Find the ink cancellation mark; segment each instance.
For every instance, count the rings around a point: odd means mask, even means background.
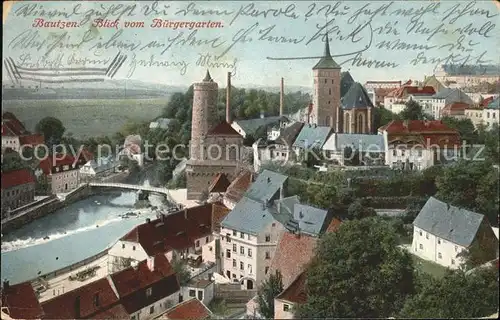
[[[26,80],[38,82],[49,83],[87,82],[102,82],[107,78],[112,79],[126,60],[128,56],[118,53],[107,68],[64,68],[61,60],[58,64],[58,68],[29,68],[18,66],[11,57],[4,58],[4,65],[6,68],[7,74],[11,81],[19,83],[20,80]]]

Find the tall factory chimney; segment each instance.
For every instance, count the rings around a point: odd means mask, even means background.
[[[227,123],[231,123],[230,105],[231,91],[231,72],[228,72],[227,75],[227,80],[226,99],[226,121]]]
[[[279,115],[282,116],[283,116],[284,106],[284,78],[281,78],[280,93],[280,111]]]

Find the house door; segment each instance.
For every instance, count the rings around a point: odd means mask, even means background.
[[[68,190],[68,184],[65,184],[65,190]]]
[[[226,275],[228,279],[231,279],[231,272],[230,271],[226,271]]]
[[[252,290],[253,288],[253,281],[249,279],[247,281],[247,288],[248,290]]]

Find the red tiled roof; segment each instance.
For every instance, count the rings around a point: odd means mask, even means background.
[[[412,94],[427,95],[431,95],[435,94],[435,89],[431,86],[417,87],[419,86],[406,86],[406,85],[394,90],[390,92],[387,96],[392,97],[398,98],[402,99],[407,97],[408,95]]]
[[[428,133],[457,133],[457,131],[449,127],[441,121],[437,120],[436,121],[414,120],[393,120],[386,125],[379,128],[379,131],[385,131],[389,134]]]
[[[10,317],[14,319],[41,319],[44,313],[44,311],[40,305],[32,286],[30,282],[26,282],[9,286],[8,289],[3,288],[1,295],[2,297],[2,308],[7,306]]]
[[[495,97],[491,96],[485,99],[483,99],[483,100],[480,104],[480,106],[485,107],[487,107],[489,103],[490,103],[495,99],[493,98]]]
[[[473,107],[469,104],[461,102],[455,102],[447,105],[441,110],[441,116],[465,115],[465,110],[470,108]]]
[[[222,173],[218,173],[217,175],[212,182],[208,189],[210,193],[215,192],[225,192],[230,184],[230,182],[227,177],[226,174]]]
[[[318,240],[318,238],[302,234],[300,236],[285,231],[281,237],[271,264],[270,273],[273,274],[277,271],[280,271],[283,281],[283,285],[285,288],[289,286],[298,275],[303,271],[314,255],[314,251]]]
[[[105,320],[106,319],[128,319],[131,317],[130,316],[125,309],[122,304],[118,304],[111,308],[98,313],[88,318],[91,319],[101,319]]]
[[[2,121],[2,125],[1,129],[2,133],[2,136],[9,137],[16,136],[16,135],[10,128],[6,123],[7,122]]]
[[[23,135],[28,133],[26,129],[23,124],[19,121],[15,115],[10,112],[6,112],[2,114],[2,125],[6,125],[13,134],[17,136]]]
[[[220,225],[224,218],[228,215],[231,210],[221,203],[213,203],[212,206],[212,226],[213,230],[220,228]]]
[[[13,171],[5,172],[1,174],[1,188],[6,189],[17,186],[22,185],[29,183],[34,183],[35,181],[34,175],[32,173],[29,169],[20,169]]]
[[[217,125],[206,134],[210,136],[213,135],[234,136],[241,136],[228,122],[224,121],[223,121]]]
[[[293,282],[281,293],[276,297],[278,299],[301,304],[307,302],[307,296],[305,287],[307,278],[306,272],[302,272],[301,274],[297,276]]]
[[[194,241],[200,238],[210,235],[212,232],[212,203],[201,205],[202,206],[193,207],[170,214],[160,219],[156,219],[137,226],[120,239],[124,241],[139,243],[146,253],[150,256],[160,253],[165,253],[173,249],[180,250],[194,246]]]
[[[163,319],[188,320],[203,320],[209,318],[211,314],[210,310],[201,302],[195,298],[191,299],[177,305],[169,310],[163,315]]]
[[[342,222],[342,221],[336,218],[333,218],[328,226],[326,230],[326,233],[336,232],[340,226]]]
[[[85,163],[94,159],[94,157],[93,153],[89,151],[85,148],[83,148],[79,156],[85,160]]]
[[[137,268],[131,267],[111,275],[115,287],[121,299],[120,301],[127,313],[131,314],[161,299],[169,296],[179,291],[180,287],[176,274],[164,254],[159,254],[154,256],[154,268],[152,272],[147,265],[147,260],[143,261],[138,264]],[[146,289],[151,288],[151,295],[146,295]]]
[[[247,190],[253,182],[253,173],[249,171],[244,171],[239,174],[236,178],[228,187],[226,191],[225,197],[229,200],[235,202],[239,202]]]
[[[20,136],[19,141],[20,139],[20,145],[26,145],[24,146],[30,145],[33,147],[44,144],[45,140],[44,141],[44,136],[40,134],[31,134],[33,135],[28,135]]]
[[[109,308],[119,301],[109,282],[108,278],[103,278],[86,285],[58,296],[41,304],[47,319],[69,319],[88,318]],[[96,306],[96,297],[98,299],[98,303]],[[79,309],[78,306],[78,299],[79,301]]]
[[[365,83],[369,84],[373,84],[380,83],[385,84],[389,83],[390,84],[401,84],[401,81],[368,81]]]
[[[51,173],[52,169],[53,168],[61,166],[68,165],[71,167],[75,163],[75,159],[72,155],[68,154],[64,154],[66,155],[57,155],[54,163],[54,156],[50,155],[44,159],[39,162],[38,167],[43,170],[44,174],[48,175]]]
[[[460,136],[457,130],[449,128],[441,121],[405,120],[407,121],[393,120],[388,124],[380,128],[379,127],[379,132],[388,131],[388,144],[405,144],[422,145],[428,147],[437,146],[450,148],[461,145]]]

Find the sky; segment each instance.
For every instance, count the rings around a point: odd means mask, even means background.
[[[324,49],[324,41],[320,27],[330,21],[330,50],[333,55],[345,55],[333,59],[342,66],[342,71],[348,70],[356,81],[423,79],[425,75],[432,75],[439,60],[454,54],[458,63],[470,54],[469,64],[477,61],[477,57],[491,64],[500,64],[499,8],[493,0],[478,2],[442,1],[370,1],[340,1],[337,8],[345,15],[334,15],[332,8],[337,2],[319,2],[229,1],[167,2],[81,2],[76,14],[70,17],[43,17],[45,22],[72,21],[80,24],[86,12],[95,13],[90,20],[98,18],[97,11],[105,11],[114,5],[117,12],[127,6],[136,5],[132,16],[121,16],[119,28],[90,27],[91,21],[79,27],[64,29],[32,26],[35,19],[43,16],[34,12],[28,13],[27,8],[50,11],[71,12],[75,2],[53,1],[14,3],[4,23],[3,56],[12,58],[19,67],[24,60],[24,67],[43,67],[43,65],[30,65],[43,57],[48,50],[48,45],[38,48],[23,47],[20,38],[30,32],[39,42],[49,38],[49,43],[66,33],[65,41],[78,42],[86,31],[91,30],[96,38],[75,49],[55,49],[45,56],[49,62],[63,53],[60,67],[75,67],[79,65],[66,65],[70,56],[80,59],[112,59],[120,52],[128,57],[114,77],[118,79],[131,79],[173,85],[188,85],[203,78],[207,67],[196,64],[201,56],[210,55],[212,60],[230,48],[217,62],[222,65],[209,68],[212,76],[222,88],[228,71],[234,72],[232,83],[236,86],[253,85],[278,86],[283,76],[287,85],[312,86],[312,68],[319,59],[293,60],[271,60],[266,57],[290,58],[322,56]],[[193,46],[176,43],[162,54],[163,48],[147,48],[149,42],[167,43],[170,38],[186,39],[193,30],[149,27],[154,18],[173,21],[214,21],[223,23],[221,28],[199,28],[194,36],[198,39],[214,40],[215,49],[209,45]],[[137,44],[137,49],[112,47],[97,50],[96,43],[105,43],[118,31],[122,31],[118,40],[125,44]],[[360,54],[362,59],[376,60],[384,66],[377,68],[353,64],[353,55],[347,55],[368,48]],[[421,32],[433,32],[441,23],[443,32],[438,32],[428,40],[426,35],[407,31],[412,22],[420,26]],[[384,40],[387,47],[403,43],[422,47],[413,50],[391,50],[377,47]],[[124,21],[145,21],[145,28],[124,28]],[[277,43],[269,40],[271,36],[278,38],[295,39],[297,43]],[[150,61],[153,55],[153,61],[168,62],[168,66],[140,66]],[[224,12],[229,14],[197,14],[192,9]],[[157,11],[148,16],[144,15],[145,6],[156,6]],[[416,65],[410,62],[419,55],[435,62],[424,63],[421,57]],[[360,26],[366,26],[350,40],[347,35]],[[416,10],[427,7],[434,10],[420,16]],[[275,9],[276,17],[271,10],[266,18],[262,15],[268,9]],[[407,16],[396,15],[397,10],[406,10]],[[244,42],[240,35],[249,30]],[[3,80],[7,80],[4,63]],[[88,63],[78,67],[93,67]],[[111,22],[118,16],[109,16]],[[166,6],[165,12],[159,11]],[[343,35],[346,39],[338,39]]]

